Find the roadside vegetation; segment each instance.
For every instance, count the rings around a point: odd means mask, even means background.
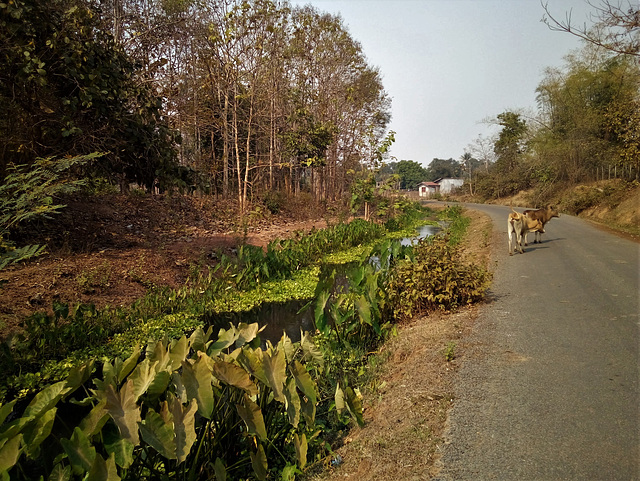
[[[271,0],[210,2],[91,2],[86,0],[14,1],[0,3],[0,48],[3,53],[0,88],[0,136],[0,296],[7,300],[0,308],[0,399],[0,480],[294,479],[340,461],[333,453],[352,427],[364,424],[362,388],[375,384],[371,368],[382,361],[374,354],[397,333],[399,325],[428,312],[452,312],[481,300],[492,278],[484,266],[472,264],[460,252],[469,220],[457,205],[436,213],[407,200],[397,190],[414,186],[423,174],[412,161],[385,163],[396,133],[388,130],[392,110],[380,76],[338,17]],[[463,189],[473,198],[489,202],[529,192],[528,202],[539,206],[570,190],[563,205],[569,213],[626,203],[626,192],[638,192],[639,127],[637,49],[585,50],[567,58],[566,69],[549,71],[538,90],[541,111],[531,118],[521,112],[503,112],[495,118],[501,130],[494,139],[479,139],[455,166],[467,181]],[[260,322],[228,323],[223,314],[247,313],[262,304],[301,301],[313,327],[297,337],[264,338]],[[248,239],[281,213],[303,215],[314,208],[326,225],[275,237],[255,246]],[[445,221],[445,232],[407,247],[398,241],[426,221]],[[90,302],[124,278],[130,283],[120,302]],[[445,363],[455,362],[457,346],[450,340],[436,352]],[[430,174],[445,175],[450,162],[437,159]],[[448,403],[444,395],[437,398],[440,413]],[[72,266],[72,259],[84,256],[89,260]]]

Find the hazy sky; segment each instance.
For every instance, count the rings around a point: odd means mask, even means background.
[[[570,34],[552,31],[541,21],[544,11],[539,0],[292,0],[294,4],[311,4],[321,11],[340,15],[352,37],[361,43],[369,64],[380,69],[386,91],[392,99],[392,121],[389,129],[396,131],[396,140],[390,154],[400,160],[414,160],[426,166],[434,158],[460,158],[468,145],[480,135],[486,136],[498,130],[482,122],[508,109],[536,109],[535,90],[543,78],[545,68],[565,65],[562,57],[581,46],[580,40]],[[584,0],[548,0],[549,11],[558,19],[565,19],[567,13],[572,10],[572,23],[591,25],[588,14],[594,11]]]

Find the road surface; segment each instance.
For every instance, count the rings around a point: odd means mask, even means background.
[[[640,245],[603,231],[580,219],[566,215],[551,220],[547,225],[542,244],[529,245],[524,253],[508,257],[506,230],[507,206],[469,205],[490,215],[504,242],[494,250],[495,276],[490,292],[491,302],[482,308],[460,371],[441,460],[442,470],[434,480],[463,481],[507,480],[511,481],[592,480],[640,480],[639,313]]]

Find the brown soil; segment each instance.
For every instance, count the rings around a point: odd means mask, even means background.
[[[436,464],[449,408],[454,400],[452,382],[460,359],[464,357],[466,348],[465,340],[477,316],[478,306],[474,306],[451,313],[439,312],[417,318],[399,327],[398,335],[385,345],[378,354],[383,361],[379,372],[363,395],[365,426],[351,431],[333,457],[333,466],[329,459],[315,469],[318,473],[308,476],[313,481],[332,481],[336,480],[371,481],[425,480],[437,474]],[[465,240],[465,255],[469,259],[487,266],[492,243],[496,242],[489,217],[479,212],[474,212],[473,220]],[[454,359],[448,362],[445,355],[449,348],[453,350]],[[336,467],[336,459],[340,460]]]
[[[237,210],[233,204],[214,200],[180,196],[139,196],[110,195],[97,198],[70,199],[64,211],[52,220],[19,233],[18,244],[35,243],[48,245],[48,253],[32,261],[0,270],[0,340],[20,331],[20,324],[26,316],[38,311],[51,310],[54,301],[74,304],[92,303],[99,307],[128,305],[141,297],[153,286],[177,287],[184,284],[192,267],[215,264],[221,254],[229,254],[242,242],[264,247],[273,239],[284,238],[326,227],[328,222],[314,212],[310,202],[289,203],[280,215],[272,215],[265,209],[253,211],[242,226],[237,223]]]

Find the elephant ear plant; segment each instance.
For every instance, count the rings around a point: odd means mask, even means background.
[[[174,480],[267,478],[269,472],[295,473],[306,465],[310,442],[317,434],[314,427],[317,389],[308,369],[322,369],[322,360],[308,334],[294,344],[285,334],[275,346],[267,342],[265,350],[260,345],[258,324],[242,324],[220,330],[217,339],[211,339],[211,330],[198,329],[187,339],[151,341],[143,352],[138,347],[126,360],[104,361],[100,375],[90,379],[95,370],[93,362],[74,369],[67,379],[47,387],[36,395],[21,415],[14,413],[15,401],[0,407],[0,480],[54,479],[59,480],[136,480],[169,479]]]

